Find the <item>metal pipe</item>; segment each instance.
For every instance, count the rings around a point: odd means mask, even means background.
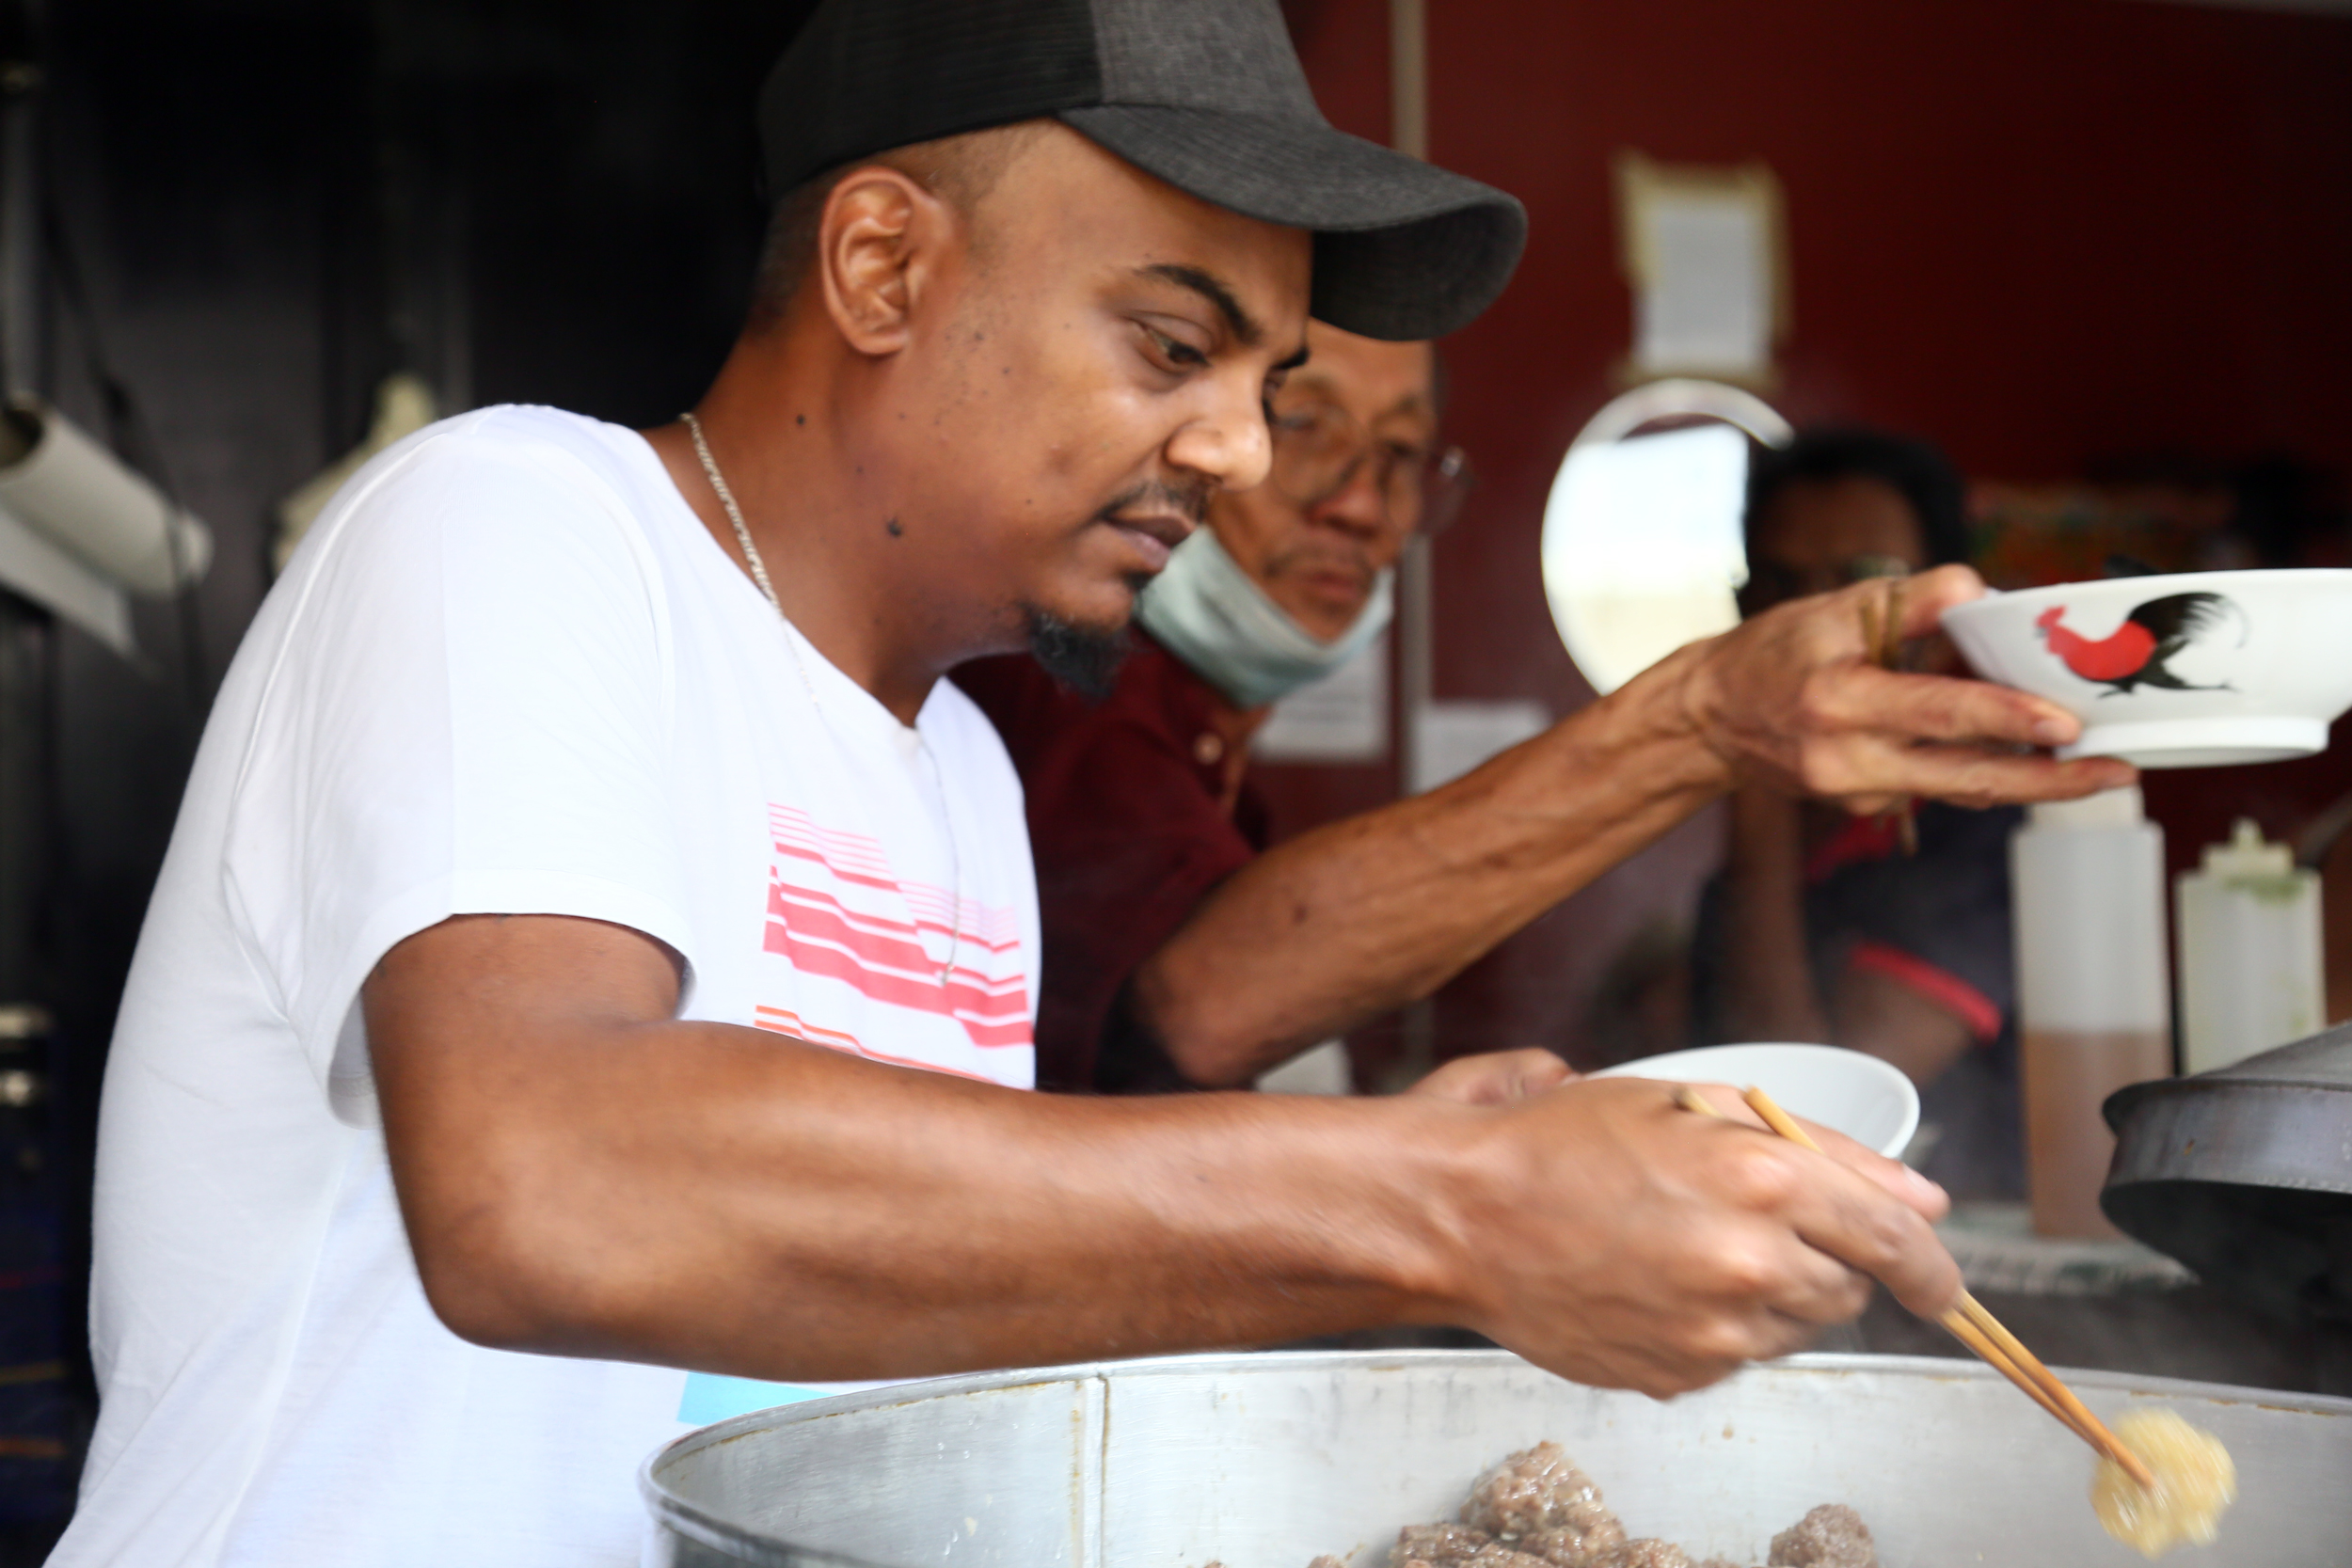
[[[1425,712],[1433,698],[1434,662],[1430,541],[1418,535],[1408,541],[1398,566],[1396,626],[1396,725],[1399,794],[1418,793],[1424,780],[1421,760]],[[1428,153],[1427,29],[1424,0],[1390,0],[1391,143],[1399,150],[1424,160]],[[1401,1019],[1401,1060],[1397,1076],[1406,1083],[1420,1078],[1436,1059],[1435,1000],[1423,999],[1406,1006]]]

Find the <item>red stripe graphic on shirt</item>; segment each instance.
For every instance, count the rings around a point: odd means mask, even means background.
[[[976,1045],[1027,1045],[1030,1041],[1025,980],[994,981],[960,964],[942,981],[938,968],[916,944],[863,931],[810,898],[807,890],[771,884],[764,948],[789,958],[800,971],[841,979],[876,1001],[914,1010],[945,1014],[961,1022]]]
[[[755,1027],[784,1034],[818,1046],[886,1064],[909,1067],[985,1083],[996,1083],[984,1075],[873,1051],[847,1033],[813,1027],[788,1010],[760,1005],[755,1009]]]
[[[818,828],[803,811],[771,805],[772,840],[780,860],[814,863],[823,879],[898,895],[913,920],[850,907],[831,890],[789,879],[786,866],[772,867],[763,948],[788,959],[801,973],[837,979],[881,1004],[953,1019],[977,1048],[1023,1047],[1032,1044],[1025,975],[1019,968],[1019,918],[1014,909],[991,910],[970,899],[951,914],[949,895],[924,884],[901,884],[875,840]],[[945,976],[921,938],[927,930],[959,956],[997,971],[1010,958],[1010,974],[991,974],[960,960]],[[819,1031],[833,1037],[817,1040],[881,1060],[899,1060],[869,1050],[838,1032]]]
[[[903,962],[917,969],[930,961],[923,958],[922,931],[934,931],[944,945],[951,935],[947,925],[918,919],[912,923],[852,909],[829,892],[774,880],[771,884],[771,905],[778,890],[790,898],[832,912],[874,942],[877,954],[896,948],[904,950]],[[961,945],[994,956],[1017,951],[1020,942],[988,942],[967,927],[961,935]]]
[[[983,945],[995,954],[1017,948],[1021,935],[1018,913],[1011,906],[993,909],[967,899],[961,910],[950,909],[954,901],[946,890],[927,883],[899,881],[878,842],[867,836],[821,828],[804,812],[793,807],[771,804],[771,841],[776,853],[818,863],[841,883],[899,895],[913,916],[912,924],[855,911],[852,914],[883,928],[913,934],[928,928],[945,938],[960,930],[962,942]]]
[[[867,968],[910,978],[937,977],[939,967],[920,942],[911,939],[912,926],[864,917],[849,910],[830,894],[771,879],[768,911],[771,923],[781,923],[803,940],[816,941],[849,954]],[[998,981],[960,963],[954,973],[1001,1002],[993,1012],[1025,1014],[1025,981],[1020,974]],[[987,949],[967,935],[976,956]]]

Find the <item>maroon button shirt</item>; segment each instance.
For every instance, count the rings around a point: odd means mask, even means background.
[[[1139,629],[1111,694],[1095,704],[1057,684],[1024,654],[976,661],[952,675],[995,723],[1022,779],[1039,886],[1043,954],[1036,1038],[1039,1087],[1062,1090],[1173,1087],[1181,1083],[1154,1040],[1127,1014],[1123,988],[1147,958],[1171,938],[1212,889],[1260,853],[1264,844],[1264,811],[1245,779],[1248,738],[1263,715],[1238,709]]]

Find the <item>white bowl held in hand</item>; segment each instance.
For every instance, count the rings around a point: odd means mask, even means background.
[[[2352,705],[2352,569],[2277,569],[2161,575],[2058,585],[1995,594],[1946,610],[1942,626],[1984,678],[2056,701],[2083,721],[2085,731],[2060,756],[2114,755],[2146,768],[2217,766],[2283,759],[2324,751],[2329,722]]]
[[[1864,1053],[1825,1045],[1799,1043],[1754,1043],[1708,1047],[1671,1053],[1606,1069],[1589,1077],[1644,1077],[1670,1082],[1710,1083],[1760,1087],[1790,1114],[1837,1132],[1890,1158],[1898,1157],[1916,1131],[1920,1105],[1915,1085],[1898,1068]]]

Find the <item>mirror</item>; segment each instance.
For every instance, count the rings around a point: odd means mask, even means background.
[[[1651,383],[1620,396],[1597,412],[1570,445],[1549,496],[1540,546],[1544,584],[1555,625],[1580,672],[1604,696],[1677,648],[1738,625],[1736,594],[1747,577],[1741,523],[1751,441],[1779,448],[1793,438],[1792,427],[1753,393],[1715,382],[1677,379]]]

